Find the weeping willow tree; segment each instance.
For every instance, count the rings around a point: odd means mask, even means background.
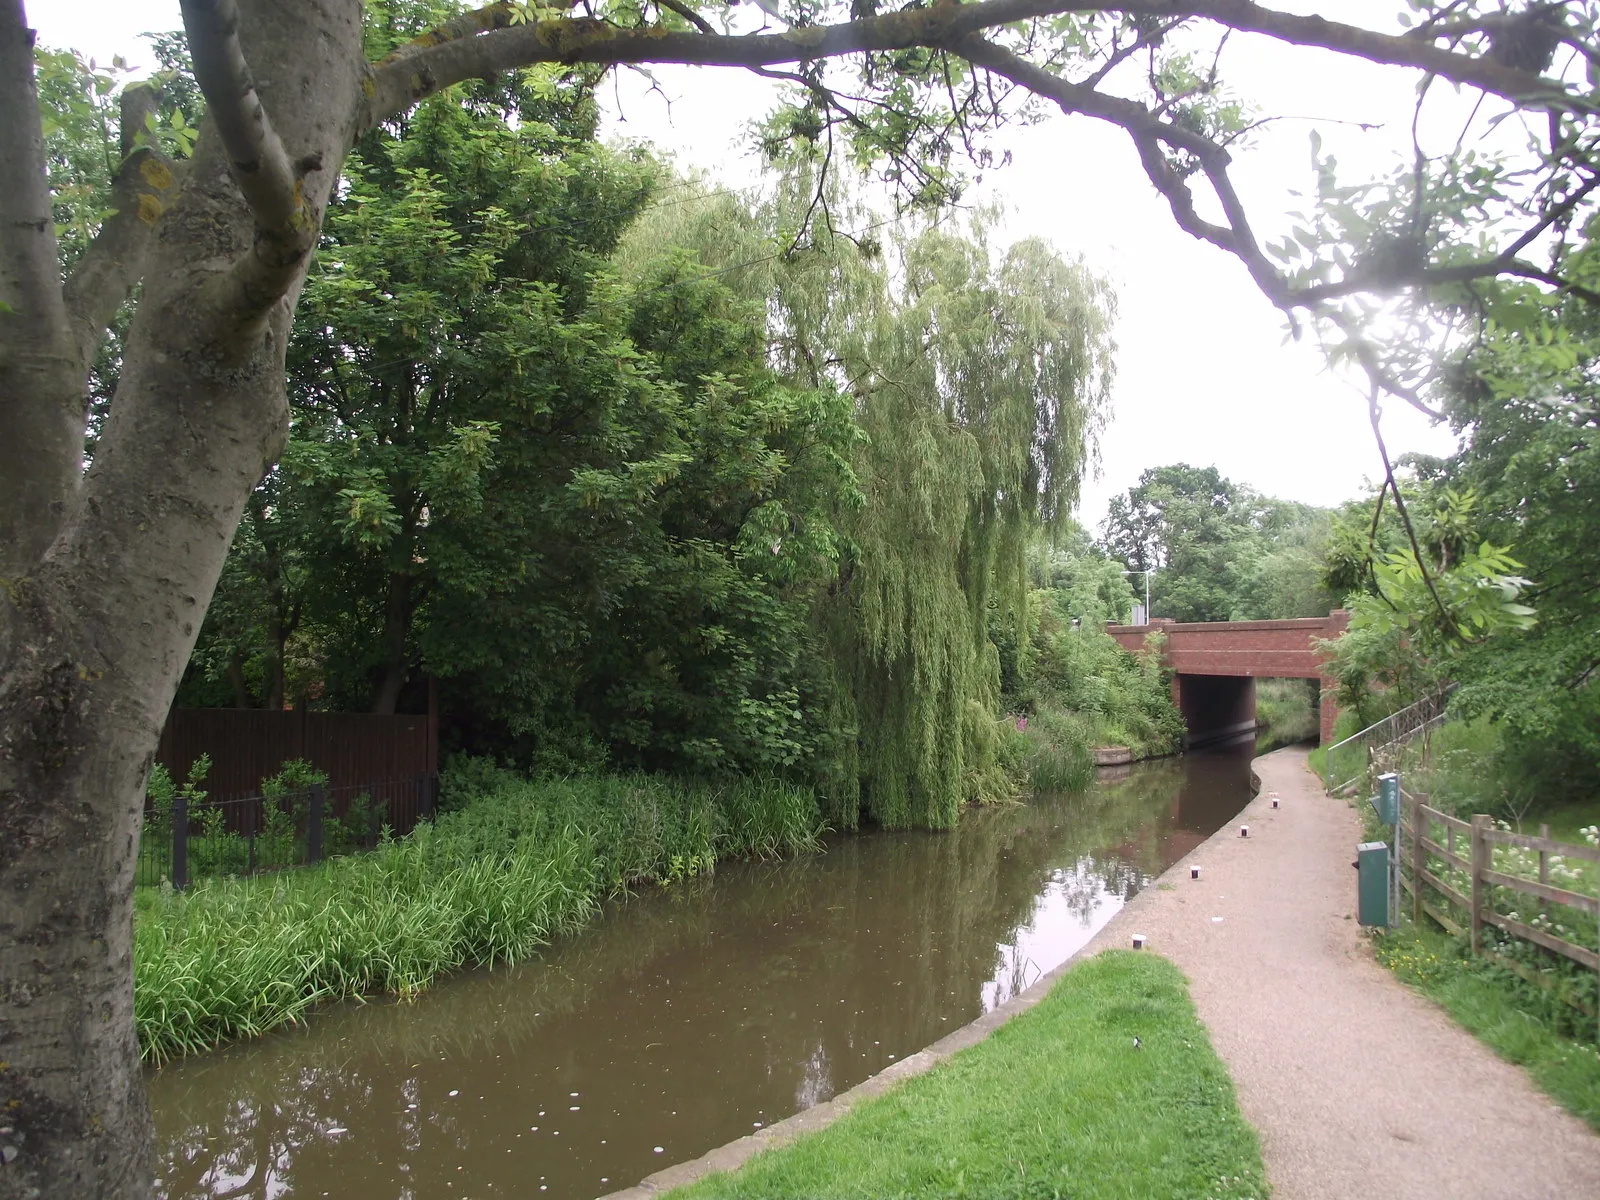
[[[1068,516],[1106,416],[1112,367],[1112,295],[1105,283],[1040,240],[1024,240],[999,253],[988,243],[993,213],[876,236],[886,225],[831,187],[822,206],[808,174],[798,171],[763,204],[689,183],[635,226],[621,260],[676,246],[765,307],[774,361],[799,382],[848,391],[863,435],[854,455],[858,502],[835,515],[840,533],[837,575],[816,597],[816,633],[840,755],[830,780],[835,822],[853,827],[863,815],[888,827],[948,827],[966,802],[1002,797],[1010,786],[997,756],[999,665],[988,631],[991,609],[1024,620],[1028,539]]]

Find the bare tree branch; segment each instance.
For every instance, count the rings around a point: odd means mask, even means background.
[[[714,27],[690,7],[679,0],[655,0],[659,5],[677,14],[688,22],[701,32],[710,35],[717,35]]]
[[[177,177],[173,166],[147,140],[141,145],[137,134],[145,129],[147,116],[154,113],[160,92],[147,84],[127,87],[121,95],[121,147],[123,158],[112,184],[113,210],[62,286],[78,356],[85,370],[117,309],[143,274],[145,256],[157,221],[174,193]]]
[[[1520,258],[1509,250],[1488,259],[1440,267],[1428,267],[1402,274],[1354,271],[1344,280],[1293,291],[1287,295],[1287,303],[1299,306],[1311,306],[1330,300],[1365,292],[1372,293],[1394,292],[1410,286],[1444,286],[1504,275],[1536,281],[1600,307],[1600,292],[1562,277],[1552,271]]]
[[[976,65],[987,68],[1038,95],[1054,100],[1064,113],[1090,116],[1119,126],[1131,135],[1149,179],[1166,198],[1178,224],[1186,231],[1238,257],[1262,291],[1279,307],[1289,303],[1285,280],[1266,258],[1255,238],[1242,205],[1226,172],[1230,159],[1226,150],[1199,133],[1162,121],[1139,103],[1100,92],[1088,86],[1069,82],[984,39],[972,37],[961,42],[957,51]],[[1200,165],[1221,204],[1228,224],[1223,226],[1200,217],[1187,182],[1169,164],[1161,146],[1169,145],[1191,154]]]
[[[181,6],[193,62],[195,78],[207,100],[207,114],[218,130],[233,165],[235,177],[259,226],[272,229],[292,224],[300,213],[297,174],[263,107],[238,40],[238,12],[234,0],[182,0]]]

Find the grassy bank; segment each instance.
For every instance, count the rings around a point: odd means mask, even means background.
[[[136,899],[134,940],[135,1018],[143,1054],[155,1062],[296,1021],[316,1003],[378,992],[410,995],[425,988],[440,975],[468,965],[513,961],[586,922],[603,899],[641,881],[670,881],[710,871],[720,857],[788,854],[815,847],[822,823],[812,794],[778,782],[746,779],[722,785],[690,785],[654,777],[614,777],[534,782],[483,772],[452,781],[444,799],[457,807],[407,837],[366,853],[272,875],[205,880],[184,893],[142,888]]]
[[[714,1176],[672,1194],[673,1200],[908,1197],[1065,1198],[1095,1200],[1194,1197],[1261,1197],[1268,1194],[1256,1136],[1237,1111],[1232,1085],[1196,1017],[1179,971],[1158,956],[1117,951],[1094,957],[1067,973],[1042,1003],[934,1070],[856,1108],[828,1129],[761,1155],[734,1174]]]
[[[1258,724],[1262,727],[1258,733],[1258,749],[1263,753],[1278,747],[1300,743],[1316,737],[1319,730],[1319,721],[1314,702],[1315,681],[1298,679],[1258,679],[1256,683],[1256,711]]]
[[[1375,936],[1376,957],[1409,984],[1441,1005],[1452,1017],[1502,1057],[1526,1069],[1535,1083],[1556,1101],[1600,1133],[1600,1046],[1596,1045],[1595,1021],[1534,985],[1485,958],[1474,959],[1457,938],[1431,928],[1420,928],[1407,921],[1394,931]]]

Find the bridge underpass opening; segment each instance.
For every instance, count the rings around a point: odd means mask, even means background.
[[[1177,674],[1173,682],[1174,700],[1184,720],[1186,747],[1199,747],[1231,739],[1254,731],[1257,723],[1255,677]]]

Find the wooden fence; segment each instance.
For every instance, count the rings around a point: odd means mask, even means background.
[[[327,787],[334,789],[367,785],[369,781],[409,780],[437,772],[437,723],[435,715],[379,715],[273,710],[175,708],[170,712],[155,755],[178,783],[184,780],[192,763],[202,754],[208,755],[212,765],[203,786],[214,802],[259,795],[263,779],[276,774],[287,760],[304,760],[328,775]]]
[[[1479,814],[1466,821],[1427,806],[1425,796],[1402,792],[1400,883],[1411,896],[1413,921],[1420,921],[1424,913],[1453,934],[1468,936],[1473,954],[1489,954],[1499,964],[1540,985],[1546,982],[1526,964],[1484,948],[1484,929],[1487,925],[1600,973],[1600,933],[1593,948],[1557,935],[1549,919],[1538,925],[1521,919],[1523,905],[1518,902],[1510,916],[1496,908],[1496,889],[1505,889],[1527,899],[1546,917],[1552,904],[1594,917],[1600,930],[1600,897],[1551,883],[1552,866],[1572,860],[1597,864],[1596,878],[1600,881],[1600,847],[1554,841],[1543,826],[1538,836],[1496,829],[1490,817]],[[1499,868],[1534,865],[1536,878]],[[1520,853],[1496,857],[1496,848]]]

